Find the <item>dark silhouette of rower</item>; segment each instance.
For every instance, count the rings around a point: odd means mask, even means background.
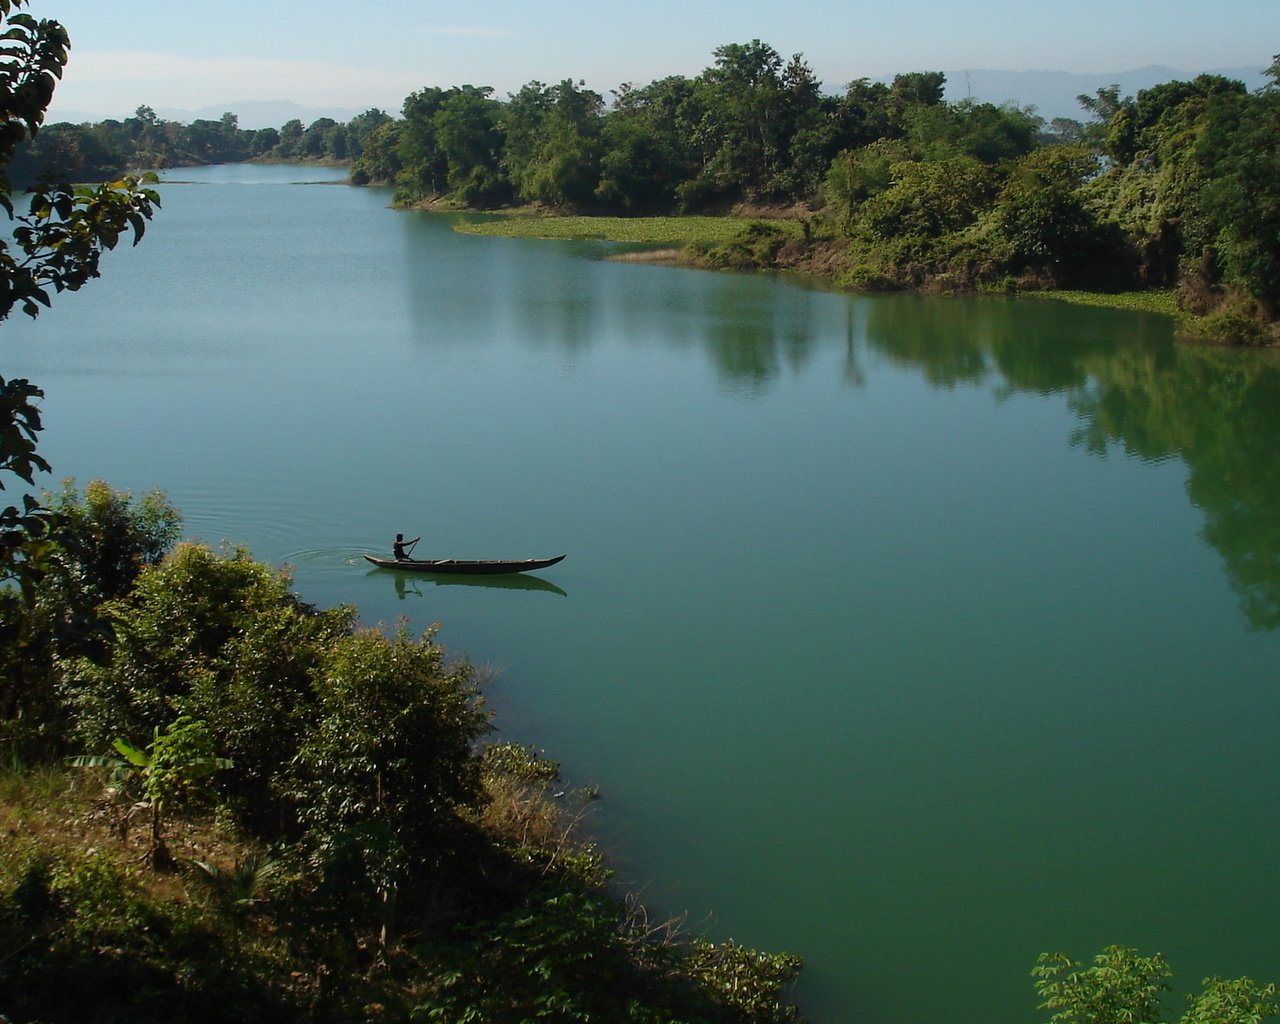
[[[411,541],[405,541],[402,533],[397,533],[393,546],[393,555],[396,560],[408,560],[409,555],[406,550],[406,546],[411,550],[413,546],[417,544],[421,537],[415,538]]]

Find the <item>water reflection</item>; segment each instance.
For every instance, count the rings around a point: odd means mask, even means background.
[[[424,588],[445,586],[486,588],[492,590],[523,591],[540,591],[567,597],[567,592],[558,586],[542,578],[526,574],[498,576],[473,576],[419,573],[410,577],[405,572],[375,569],[368,571],[367,576],[392,576],[396,597],[403,601],[410,596],[425,597]]]
[[[1091,383],[1071,399],[1082,424],[1072,441],[1100,455],[1113,443],[1143,460],[1179,457],[1188,468],[1187,494],[1193,505],[1206,515],[1202,537],[1221,555],[1249,625],[1258,630],[1280,627],[1280,453],[1280,362],[1274,353],[1251,353],[1187,347],[1163,355],[1135,352],[1090,364]]]
[[[902,296],[871,302],[866,331],[868,344],[900,365],[919,367],[928,383],[948,389],[964,384],[996,383],[1002,393],[1031,392],[1040,395],[1075,391],[1086,383],[1094,358],[1109,358],[1137,350],[1169,360],[1173,358],[1171,327],[1167,318],[1097,310],[1064,317],[1062,305],[993,298],[939,299],[927,296]]]
[[[1151,462],[1177,457],[1189,468],[1188,497],[1205,514],[1204,538],[1222,557],[1247,619],[1257,629],[1280,627],[1280,462],[1280,379],[1274,354],[1209,350],[1175,344],[1169,318],[995,297],[939,298],[911,295],[870,298],[836,295],[821,301],[794,280],[639,266],[625,268],[586,257],[601,250],[588,244],[546,243],[530,259],[527,241],[471,237],[458,244],[448,217],[404,217],[407,253],[421,265],[422,287],[411,292],[418,323],[429,325],[432,343],[483,345],[502,339],[535,349],[555,349],[574,363],[607,338],[638,348],[701,348],[719,380],[731,393],[749,398],[767,394],[778,379],[806,371],[823,347],[838,344],[845,354],[839,370],[844,384],[859,390],[867,380],[859,361],[871,353],[918,372],[935,388],[986,387],[999,399],[1022,393],[1066,396],[1080,424],[1067,441],[1101,457],[1114,449]],[[585,258],[563,259],[566,248]],[[505,259],[515,247],[524,258]]]
[[[980,300],[947,301],[906,298],[872,304],[866,335],[867,345],[903,365],[916,366],[934,386],[989,385],[1001,396],[1024,392],[1039,394],[1065,393],[1080,423],[1068,441],[1102,458],[1117,447],[1127,455],[1151,462],[1177,457],[1188,467],[1187,497],[1205,516],[1203,539],[1220,554],[1247,621],[1254,629],[1274,629],[1280,625],[1280,441],[1280,360],[1275,353],[1220,350],[1174,343],[1168,319],[1098,311],[1094,315],[1059,318],[1057,305]]]
[[[405,263],[414,270],[405,276],[414,323],[424,330],[423,341],[455,347],[483,346],[516,336],[528,347],[557,349],[569,357],[588,351],[601,334],[600,289],[592,285],[593,261],[562,258],[556,249],[574,248],[573,244],[544,242],[547,259],[514,259],[510,251],[530,244],[522,240],[461,235],[451,229],[458,215],[416,214],[402,217]]]
[[[457,215],[426,214],[404,218],[405,260],[414,270],[407,278],[415,322],[430,329],[423,340],[453,346],[489,345],[512,337],[531,349],[554,349],[573,363],[606,338],[622,336],[642,344],[681,349],[698,344],[707,352],[723,381],[737,389],[758,390],[786,370],[799,373],[813,357],[815,332],[809,295],[782,282],[762,289],[760,276],[695,273],[683,268],[635,266],[620,275],[615,264],[596,259],[603,247],[596,243],[554,242],[454,235],[452,227]],[[524,252],[524,258],[512,258],[512,249]],[[542,255],[528,256],[530,244]]]

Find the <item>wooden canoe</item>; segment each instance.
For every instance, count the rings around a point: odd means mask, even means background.
[[[366,554],[364,559],[381,568],[426,573],[492,575],[517,573],[546,568],[561,561],[565,555],[542,559],[510,560],[472,560],[450,559],[427,560],[378,558]]]

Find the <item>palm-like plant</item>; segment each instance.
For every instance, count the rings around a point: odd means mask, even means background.
[[[145,748],[139,748],[118,737],[112,744],[118,755],[82,755],[68,759],[71,765],[78,767],[111,769],[111,784],[122,792],[137,782],[141,787],[142,804],[151,810],[151,837],[147,855],[155,868],[171,865],[172,859],[163,838],[163,818],[166,806],[193,798],[201,793],[205,782],[215,771],[232,766],[232,762],[214,755],[212,733],[203,721],[182,717],[162,731],[157,726],[151,743]]]

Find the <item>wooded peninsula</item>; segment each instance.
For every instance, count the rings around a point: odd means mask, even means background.
[[[1266,70],[1272,82],[1252,94],[1240,82],[1213,75],[1163,84],[1123,98],[1115,86],[1080,98],[1085,121],[1058,118],[1047,124],[1031,108],[944,99],[942,72],[901,73],[888,83],[857,79],[837,94],[826,92],[800,54],[786,60],[768,44],[755,41],[718,47],[712,64],[695,77],[673,76],[644,85],[621,84],[609,100],[571,80],[530,83],[502,100],[485,86],[427,87],[406,97],[398,119],[374,108],[342,124],[327,118],[256,131],[240,130],[234,113],[185,125],[162,121],[146,106],[125,121],[51,125],[13,158],[10,178],[19,184],[49,174],[68,180],[102,180],[130,168],[261,159],[349,161],[353,183],[394,185],[397,203],[438,208],[501,209],[620,216],[727,214],[760,218],[731,241],[696,250],[690,257],[713,267],[799,269],[857,289],[1166,291],[1205,337],[1232,343],[1275,344],[1280,334],[1280,59]]]

